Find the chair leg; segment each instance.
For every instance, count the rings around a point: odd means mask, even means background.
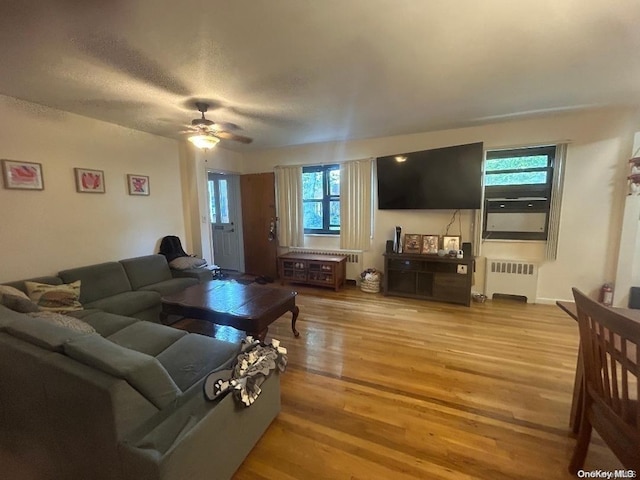
[[[580,427],[575,448],[568,468],[569,472],[573,475],[577,474],[578,470],[582,468],[584,464],[590,442],[592,430],[592,426],[590,421],[585,413],[585,409],[583,404],[582,418],[580,421]]]

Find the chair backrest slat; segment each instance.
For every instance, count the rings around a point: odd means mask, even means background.
[[[573,292],[576,303],[582,353],[584,365],[585,393],[584,407],[587,412],[587,416],[602,438],[627,468],[640,469],[640,409],[637,402],[640,397],[639,369],[640,363],[640,323],[629,318],[614,309],[608,308],[589,298],[574,287]]]

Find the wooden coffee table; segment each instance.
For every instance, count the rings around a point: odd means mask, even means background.
[[[300,309],[295,305],[296,292],[288,290],[259,285],[245,285],[231,281],[212,280],[208,282],[188,287],[181,292],[162,297],[162,315],[166,317],[171,314],[208,321],[220,325],[231,326],[263,341],[267,333],[270,324],[287,312],[292,312],[291,328],[295,337],[300,336],[295,326]]]

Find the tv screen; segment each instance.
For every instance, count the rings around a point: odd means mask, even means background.
[[[477,209],[481,207],[482,182],[483,142],[435,149],[377,158],[378,202],[378,209]],[[405,161],[399,162],[397,157],[406,157]]]

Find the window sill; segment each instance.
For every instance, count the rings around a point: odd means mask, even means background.
[[[491,238],[489,239],[482,239],[482,243],[488,242],[493,243],[545,243],[548,241],[546,240],[534,240],[512,239],[503,239]]]
[[[320,233],[309,234],[305,233],[304,236],[307,237],[339,237],[340,235],[339,233],[335,233],[319,234]]]

